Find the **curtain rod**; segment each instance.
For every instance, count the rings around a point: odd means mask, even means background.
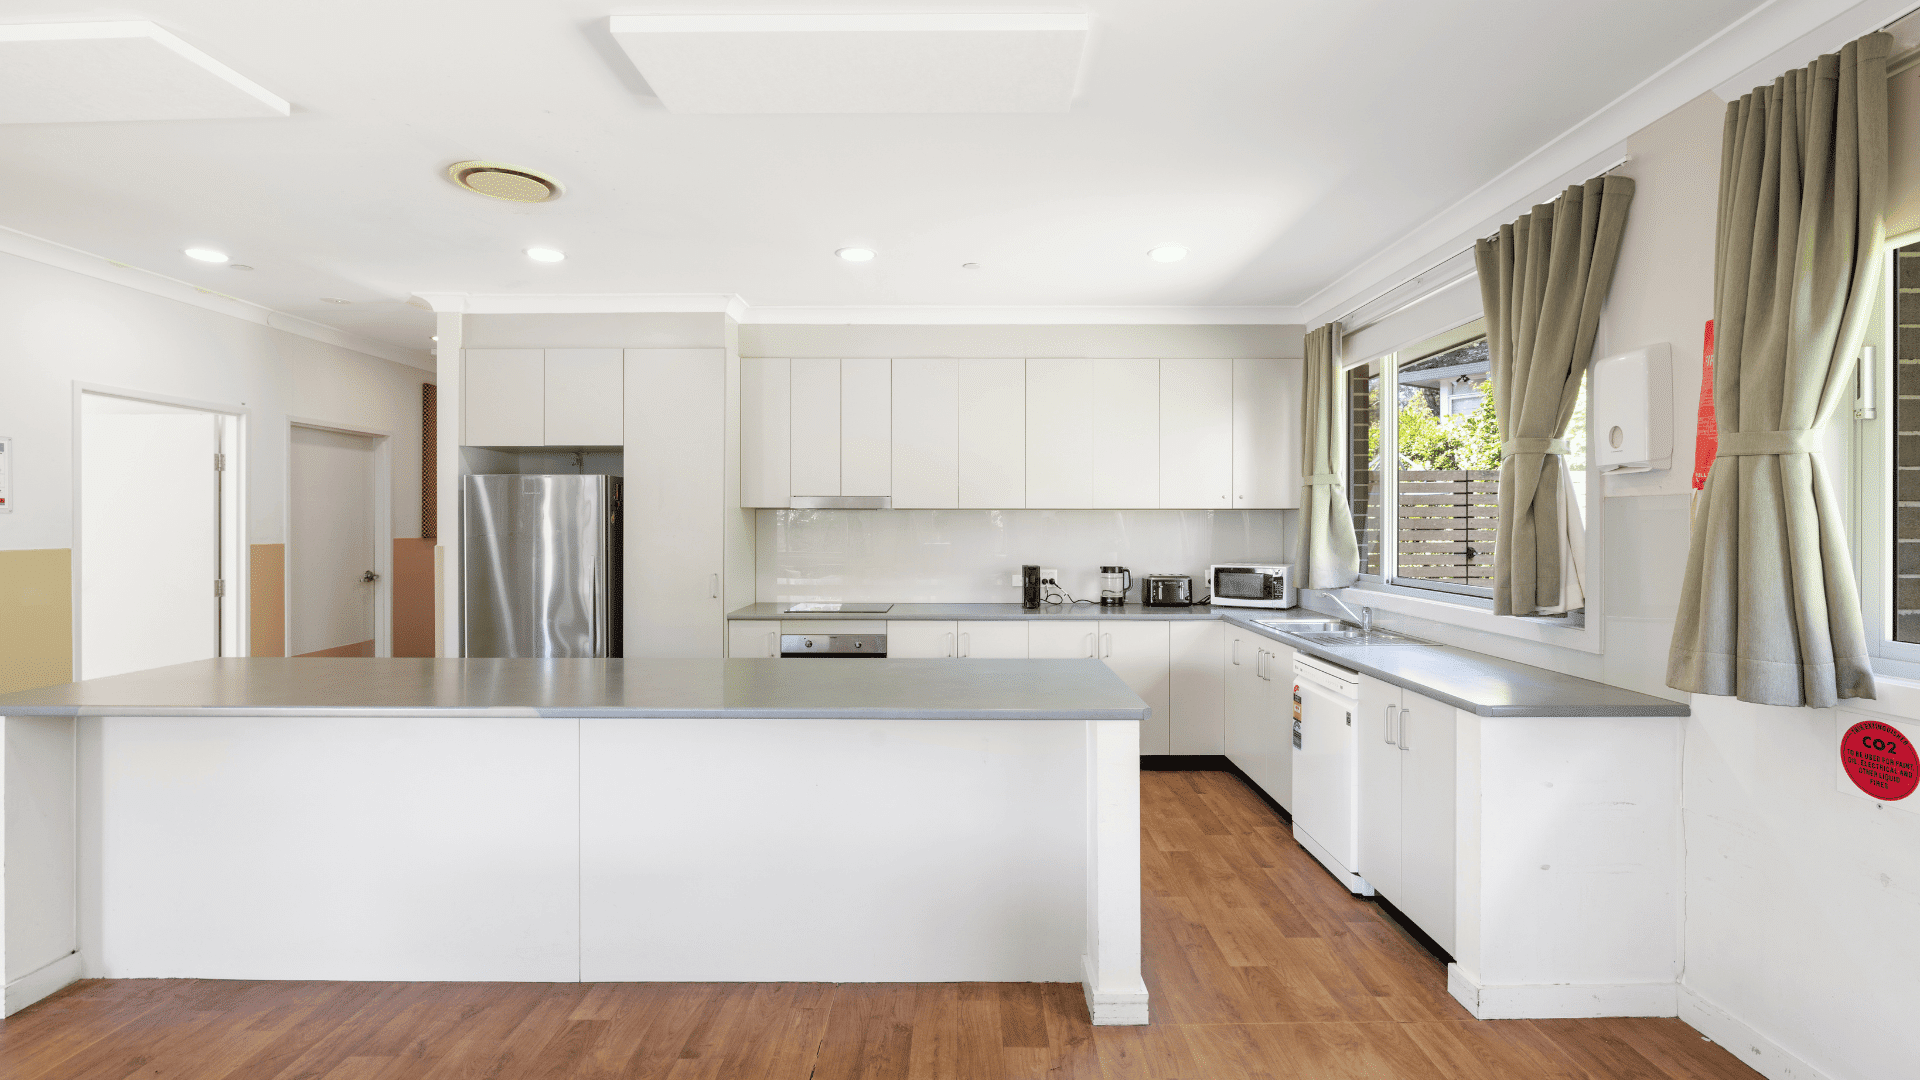
[[[1340,316],[1330,321],[1342,323],[1342,335],[1356,329],[1344,325],[1348,319],[1369,305],[1377,302],[1399,289],[1457,258],[1474,250],[1471,244],[1462,250],[1453,252],[1395,285],[1382,290],[1365,300],[1355,304]],[[1605,176],[1629,163],[1632,159],[1630,155],[1625,155],[1588,179]],[[1488,239],[1498,238],[1498,229]]]

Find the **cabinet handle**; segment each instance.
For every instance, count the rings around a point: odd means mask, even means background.
[[[1103,652],[1103,656],[1109,658],[1112,656],[1112,635],[1109,633],[1102,635]]]
[[[1393,723],[1396,706],[1388,705],[1384,711],[1383,734],[1383,741],[1389,745],[1396,744],[1393,728]]]
[[[1256,660],[1256,676],[1266,681],[1271,681],[1270,674],[1270,661],[1273,655],[1270,651],[1262,649],[1257,651]]]
[[[1410,747],[1407,741],[1407,718],[1409,710],[1402,708],[1399,714],[1399,735],[1398,746],[1403,751],[1409,751]]]
[[[1087,658],[1096,658],[1097,654],[1095,638],[1097,636],[1091,632],[1086,635]]]
[[[955,657],[955,632],[946,632],[947,644],[947,650],[946,654],[949,659]]]
[[[1238,658],[1238,650],[1240,643],[1239,639],[1235,639],[1230,642],[1230,658],[1233,666],[1240,666],[1240,662]]]
[[[970,655],[970,633],[963,632],[959,634],[960,646],[960,651],[959,655],[963,657]]]
[[[719,574],[715,573],[711,575],[710,598],[718,598],[719,594]]]
[[[767,636],[767,657],[774,658],[778,657],[778,645],[779,631],[770,631]]]

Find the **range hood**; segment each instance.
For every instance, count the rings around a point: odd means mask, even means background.
[[[891,496],[791,496],[789,505],[790,509],[891,509]]]

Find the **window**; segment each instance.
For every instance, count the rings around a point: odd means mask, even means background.
[[[1850,513],[1865,628],[1877,671],[1911,678],[1920,677],[1920,235],[1908,235],[1903,245],[1890,247],[1886,290],[1868,332],[1866,344],[1874,350],[1871,363],[1864,349],[1860,361],[1861,370],[1871,369],[1873,418],[1857,412],[1848,443],[1853,481]],[[1870,387],[1865,381],[1855,387],[1863,400]],[[1849,413],[1843,403],[1834,426]]]
[[[1362,575],[1385,583],[1490,598],[1496,532],[1501,433],[1494,413],[1492,374],[1483,319],[1352,369],[1348,375],[1349,424],[1348,473]],[[1585,387],[1568,435],[1574,451],[1568,458],[1576,506],[1585,506]]]

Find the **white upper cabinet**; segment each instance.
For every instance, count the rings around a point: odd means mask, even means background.
[[[791,496],[842,496],[841,425],[842,382],[841,361],[832,359],[795,358],[790,363],[790,404]]]
[[[892,505],[896,508],[953,508],[959,506],[960,474],[960,361],[943,358],[893,360],[892,374]]]
[[[1085,359],[1031,359],[1026,362],[1026,506],[1030,508],[1092,508],[1093,504],[1093,361]]]
[[[544,407],[545,385],[543,349],[476,349],[464,351],[464,428],[461,439],[463,445],[494,446],[537,446],[546,443]]]
[[[544,444],[556,446],[624,446],[624,362],[622,349],[547,349],[544,358]]]
[[[1149,359],[1097,360],[1092,369],[1093,506],[1097,508],[1154,508],[1160,506],[1160,361]]]
[[[1300,505],[1301,471],[1301,412],[1303,381],[1303,361],[1298,359],[1236,359],[1233,363],[1233,509],[1265,509],[1294,508]]]
[[[840,496],[886,496],[891,494],[891,430],[892,424],[891,361],[886,359],[848,359],[840,361]]]
[[[958,506],[970,508],[1019,508],[1028,505],[1026,489],[1027,431],[1026,361],[1022,359],[975,359],[958,361]]]
[[[786,508],[790,502],[791,381],[792,363],[788,359],[742,357],[740,361],[740,466],[741,506]]]
[[[1232,509],[1233,463],[1233,360],[1161,360],[1160,364],[1159,505],[1165,508]]]

